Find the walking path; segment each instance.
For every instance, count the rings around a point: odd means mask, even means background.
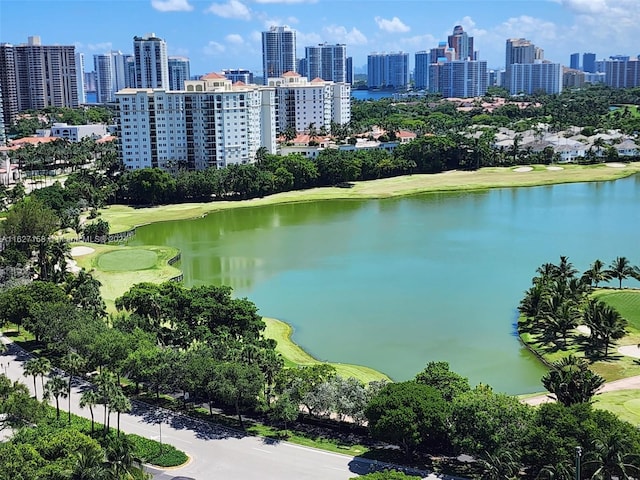
[[[237,480],[344,480],[372,471],[378,463],[371,460],[356,458],[269,439],[247,435],[243,432],[188,417],[184,415],[138,402],[132,402],[133,409],[129,414],[121,414],[120,422],[121,430],[168,443],[186,452],[192,459],[184,467],[165,470],[151,468],[156,480],[207,480],[212,479]],[[22,381],[32,390],[33,384],[24,375],[23,364],[31,355],[2,336],[0,340],[8,346],[7,351],[0,356],[1,369],[10,379]],[[71,412],[79,416],[90,418],[89,410],[79,408],[80,393],[90,384],[75,378],[71,398]],[[431,480],[442,479],[455,480],[451,477],[430,474],[422,478]],[[105,420],[96,411],[96,421],[101,422]],[[61,403],[61,409],[67,409],[67,400]],[[115,425],[115,419],[111,418],[111,425]]]

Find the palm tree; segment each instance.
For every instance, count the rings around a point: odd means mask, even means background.
[[[36,360],[36,365],[37,373],[41,378],[41,383],[44,390],[44,376],[49,374],[51,372],[52,368],[51,362],[45,357],[38,357]]]
[[[536,477],[536,480],[571,480],[575,479],[575,468],[570,462],[563,461],[553,465],[547,465],[542,468]]]
[[[117,413],[117,435],[119,438],[120,430],[120,414],[124,412],[129,412],[132,407],[131,403],[121,390],[118,390],[115,394],[110,401],[111,409]]]
[[[598,137],[594,140],[593,145],[594,148],[595,146],[597,156],[600,157],[601,151],[601,150],[606,144],[606,143],[602,137]]]
[[[134,446],[128,438],[123,436],[124,437],[112,438],[106,450],[107,462],[112,473],[117,478],[133,478],[136,468],[133,464],[137,462],[133,454]]]
[[[622,289],[622,281],[628,277],[634,275],[634,270],[628,259],[625,257],[616,257],[616,258],[609,267],[609,269],[605,272],[612,278],[619,279],[619,288]]]
[[[116,381],[113,374],[105,370],[103,370],[96,378],[97,391],[104,406],[104,433],[107,434],[109,430],[110,418],[110,413],[109,411],[112,398],[113,399],[116,388]]]
[[[569,262],[568,257],[564,256],[560,256],[560,262],[557,266],[557,273],[559,277],[563,280],[567,280],[573,277],[578,271],[574,268],[573,263]]]
[[[640,472],[640,455],[630,450],[633,448],[630,441],[618,432],[613,432],[603,438],[598,439],[594,441],[592,450],[587,453],[584,464],[585,468],[593,471],[591,478],[594,479],[611,480],[613,478],[624,480],[630,480],[637,477]]]
[[[86,406],[89,408],[91,417],[91,432],[93,436],[94,430],[94,417],[93,406],[97,405],[101,401],[102,397],[97,391],[92,389],[93,390],[87,390],[82,393],[79,404],[82,409]]]
[[[567,336],[568,332],[576,327],[580,312],[576,306],[569,301],[565,301],[560,304],[559,308],[548,317],[546,322],[547,330],[555,336],[560,335],[563,340],[563,344],[566,348],[567,342]]]
[[[604,348],[604,358],[608,356],[609,348],[613,341],[622,338],[626,335],[626,331],[627,321],[622,317],[618,311],[601,301],[590,300],[584,313],[585,324],[590,328],[591,332],[590,340],[598,348]]]
[[[589,270],[585,271],[582,278],[597,289],[600,282],[605,282],[611,279],[608,273],[604,269],[604,264],[600,259],[596,259],[590,267]]]
[[[61,376],[53,375],[45,385],[44,392],[44,398],[48,400],[53,396],[56,402],[56,419],[60,420],[59,419],[60,414],[59,401],[60,397],[66,398],[67,394],[67,383]]]
[[[71,389],[73,376],[77,376],[86,366],[86,361],[82,356],[75,352],[68,352],[63,358],[61,363],[64,370],[66,370],[69,376],[68,381],[68,389],[67,393],[68,401],[68,423],[71,424]]]
[[[604,379],[589,369],[587,361],[581,358],[570,355],[552,364],[552,370],[543,376],[541,380],[545,388],[550,392],[555,394],[559,402],[567,406],[579,403],[585,403],[589,401],[597,391],[604,383]]]
[[[506,450],[500,450],[492,454],[485,451],[480,460],[483,469],[482,480],[509,480],[517,478],[520,470],[520,465],[511,453]]]
[[[86,445],[83,445],[78,452],[76,462],[70,476],[70,480],[100,480],[108,478],[108,471],[105,467],[104,456],[103,451]]]
[[[39,374],[38,363],[39,358],[31,358],[24,364],[24,371],[23,375],[26,376],[32,375],[34,384],[34,396],[37,401],[37,388],[36,379]]]

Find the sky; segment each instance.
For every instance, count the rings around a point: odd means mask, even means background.
[[[118,49],[124,53],[133,53],[133,37],[152,32],[167,42],[169,55],[180,55],[190,58],[192,75],[232,68],[245,68],[262,75],[261,32],[273,25],[287,25],[296,30],[298,57],[304,57],[304,47],[322,42],[347,44],[347,55],[353,57],[356,72],[366,72],[367,55],[373,52],[407,52],[413,68],[413,53],[430,49],[446,39],[456,25],[461,25],[474,39],[475,48],[491,69],[503,67],[506,38],[525,37],[544,50],[546,59],[567,65],[572,52],[594,52],[599,59],[618,54],[635,56],[640,54],[640,0],[284,0],[0,0],[0,42],[16,44],[25,43],[28,36],[40,35],[43,45],[76,45],[76,51],[85,53],[85,71],[93,70],[92,55]]]

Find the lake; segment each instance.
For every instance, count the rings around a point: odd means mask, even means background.
[[[160,223],[141,227],[131,245],[152,244],[169,245],[181,249],[185,284],[189,286],[210,283],[231,285],[237,296],[245,296],[256,303],[262,315],[279,318],[294,326],[294,341],[320,360],[368,365],[400,381],[414,377],[429,360],[446,360],[454,370],[470,378],[471,384],[486,383],[503,392],[515,394],[542,391],[540,380],[546,369],[519,343],[516,333],[517,306],[537,267],[566,255],[581,272],[598,257],[608,265],[616,256],[627,256],[635,266],[640,264],[640,175],[613,182],[572,184],[527,188],[509,188],[467,193],[427,194],[384,200],[337,200],[234,209],[193,220]]]

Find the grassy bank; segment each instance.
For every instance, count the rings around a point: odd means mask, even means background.
[[[610,392],[599,394],[594,397],[594,406],[600,409],[607,410],[615,414],[620,418],[636,426],[640,426],[640,390],[621,390],[623,391]]]
[[[311,356],[291,340],[291,336],[293,332],[292,327],[286,323],[276,319],[263,317],[267,326],[265,332],[265,337],[276,340],[277,344],[276,351],[281,354],[284,359],[287,366],[308,365],[323,363]],[[390,380],[390,378],[382,373],[368,367],[357,365],[327,362],[336,368],[337,374],[344,377],[354,377],[366,384],[369,382],[379,380]]]
[[[603,164],[591,165],[562,165],[562,170],[549,170],[543,165],[535,165],[530,172],[517,172],[514,167],[489,167],[474,171],[455,171],[436,174],[421,174],[367,181],[353,182],[353,188],[322,187],[306,190],[281,193],[262,198],[243,201],[226,201],[202,203],[188,203],[146,208],[135,208],[119,205],[114,205],[101,210],[102,218],[110,223],[111,233],[126,231],[136,226],[155,222],[195,218],[224,209],[318,200],[384,198],[431,192],[449,192],[483,190],[492,188],[534,186],[567,183],[602,181],[619,179],[640,172],[640,162],[626,164],[624,168],[613,168]]]

